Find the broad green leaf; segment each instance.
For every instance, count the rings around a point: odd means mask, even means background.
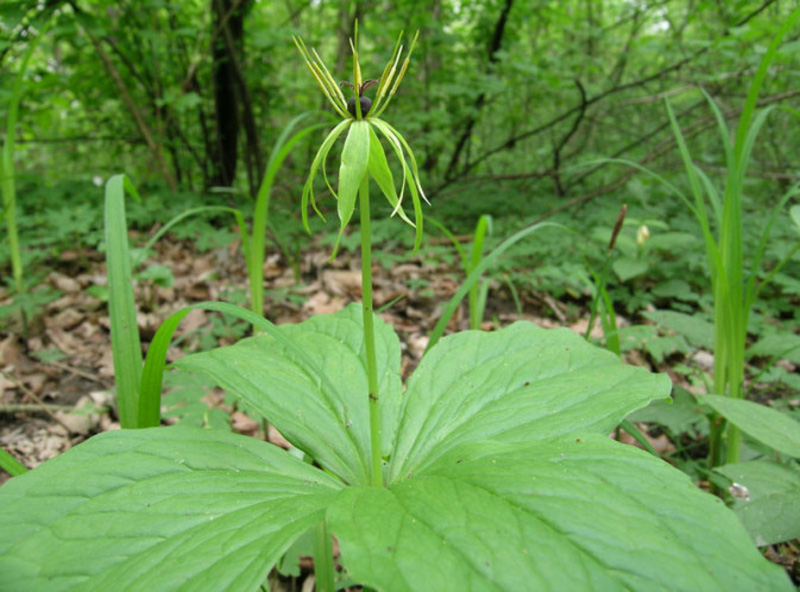
[[[338,212],[341,224],[340,235],[351,219],[355,206],[357,195],[366,174],[370,158],[370,124],[363,120],[358,120],[351,123],[342,152],[339,174],[338,195]]]
[[[758,356],[762,356],[780,359],[786,359],[796,364],[800,362],[800,336],[785,331],[784,333],[768,335],[760,339],[747,350],[747,357]]]
[[[620,281],[624,282],[647,272],[648,268],[648,265],[646,261],[628,257],[621,257],[613,262],[612,267]]]
[[[746,400],[716,395],[696,395],[699,401],[710,406],[718,413],[751,437],[782,453],[793,457],[800,458],[800,422],[794,420],[787,415],[769,407]]]
[[[628,414],[655,399],[669,396],[671,385],[667,376],[652,374],[641,368],[624,365],[610,352],[594,347],[568,329],[546,330],[526,322],[520,322],[495,333],[469,331],[446,337],[426,355],[408,382],[390,468],[390,482],[414,474],[456,445],[487,438],[527,444],[566,434],[581,432],[609,433]]]
[[[786,466],[767,460],[721,466],[715,470],[727,477],[736,484],[745,488],[738,496],[734,496],[734,510],[758,546],[763,546],[800,538],[800,471],[796,465]]]
[[[291,443],[308,453],[323,466],[350,484],[368,483],[370,451],[368,392],[360,305],[354,304],[333,315],[319,315],[300,324],[279,326],[279,330],[316,363],[319,370],[313,369],[285,345],[267,334],[244,340],[233,346],[188,356],[176,362],[176,366],[204,374],[229,392],[243,399],[277,427]],[[376,317],[375,330],[383,432],[383,446],[386,453],[390,450],[401,396],[399,341],[392,328]]]
[[[332,478],[278,448],[258,440],[224,432],[176,427],[106,432],[6,484],[0,490],[0,591],[116,590],[255,590],[290,544],[323,516],[323,511],[341,486]]]
[[[765,560],[753,546],[746,531],[720,500],[698,490],[684,474],[646,453],[596,434],[518,446],[487,441],[457,448],[429,468],[386,489],[360,487],[347,489],[328,509],[327,518],[338,539],[349,573],[362,584],[384,591],[495,590],[685,590],[716,592],[720,590],[793,590],[783,570]]]
[[[664,328],[675,332],[685,336],[687,340],[695,346],[713,349],[714,345],[714,328],[713,324],[695,315],[690,315],[678,312],[666,310],[656,310],[643,312],[644,316]]]

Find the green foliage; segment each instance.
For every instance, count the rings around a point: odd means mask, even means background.
[[[737,399],[742,398],[746,334],[749,314],[755,299],[771,275],[758,285],[756,273],[751,271],[749,277],[745,275],[742,234],[743,218],[742,198],[746,172],[756,138],[770,109],[755,113],[756,105],[763,81],[785,35],[800,16],[800,11],[796,10],[779,29],[761,61],[751,84],[735,135],[732,139],[719,109],[713,101],[709,101],[719,126],[728,170],[722,197],[706,175],[694,165],[671,107],[667,101],[668,112],[690,183],[694,201],[683,198],[698,220],[703,233],[714,296],[714,346],[715,360],[713,393]],[[798,190],[797,184],[780,198],[773,208],[771,216],[763,230],[750,265],[754,271],[759,269],[771,228],[779,211]],[[736,421],[728,430],[724,457],[729,464],[739,461],[740,438]],[[723,456],[720,430],[715,430],[712,434],[710,461],[712,467],[720,463]],[[716,224],[717,238],[713,236],[709,218]],[[785,258],[774,271],[775,273],[786,263]],[[713,407],[727,417],[718,404]]]
[[[546,227],[555,225],[550,223],[543,223],[529,226],[522,229],[508,237],[487,255],[480,260],[476,266],[472,268],[467,277],[456,292],[447,303],[441,316],[435,325],[426,348],[426,352],[436,344],[442,336],[449,321],[460,303],[473,287],[477,285],[483,274],[494,265],[497,260],[509,249],[526,237]]]
[[[17,299],[21,301],[25,299],[25,284],[23,280],[24,273],[17,224],[17,197],[15,179],[15,152],[19,105],[21,100],[24,88],[24,81],[30,60],[38,44],[51,25],[49,20],[40,35],[34,38],[27,48],[19,68],[14,84],[8,107],[2,153],[0,155],[0,192],[2,196],[2,217],[5,222],[12,269],[13,283]],[[27,335],[27,319],[23,306],[17,309],[23,313],[21,319],[23,326],[23,332]]]
[[[205,401],[207,394],[208,382],[199,377],[184,373],[170,373],[165,376],[164,387],[169,390],[162,402],[166,409],[162,412],[162,417],[169,419],[173,418],[178,419],[176,425],[225,430],[230,430],[230,417],[228,413],[219,408],[210,406]]]
[[[766,406],[749,401],[716,395],[698,395],[698,400],[702,403],[710,406],[718,413],[751,437],[765,444],[774,450],[792,457],[800,458],[800,422],[792,419],[788,416]]]
[[[470,273],[480,264],[483,257],[484,245],[487,234],[491,234],[492,224],[492,217],[488,215],[481,215],[475,228],[473,236],[472,249],[470,255],[467,254],[454,234],[441,223],[435,220],[430,220],[451,242],[459,256],[466,276],[469,277]],[[489,286],[489,281],[480,279],[472,285],[468,292],[469,314],[469,329],[474,330],[480,330],[484,315]]]
[[[133,589],[206,589],[255,590],[265,580],[266,566],[276,563],[291,542],[319,520],[341,484],[333,478],[266,443],[218,430],[179,428],[106,432],[48,464],[48,470],[27,473],[44,477],[43,488],[34,480],[15,479],[1,489],[3,502],[0,566],[4,575],[0,590]],[[236,560],[220,561],[220,540],[229,540]],[[22,559],[42,552],[49,557],[38,567]],[[80,489],[88,486],[92,493],[86,497],[74,497]],[[109,524],[108,517],[113,513],[117,517]]]
[[[644,317],[654,322],[658,325],[685,337],[693,346],[712,349],[714,341],[713,337],[714,333],[714,327],[700,315],[689,315],[677,312],[665,310],[656,310],[643,312]]]
[[[757,545],[763,546],[800,538],[800,469],[796,463],[785,465],[768,461],[723,465],[715,470],[730,479],[732,483],[730,490],[736,494],[733,498],[733,508]]]
[[[0,448],[0,468],[8,472],[13,477],[26,473],[28,469],[23,465],[13,456],[4,449]]]
[[[105,222],[109,295],[109,309],[115,377],[121,427],[126,428],[139,427],[138,413],[143,359],[136,315],[136,307],[132,281],[132,267],[127,234],[127,225],[125,213],[125,192],[130,193],[137,201],[141,199],[132,183],[122,174],[109,179],[106,189]]]
[[[736,520],[722,504],[698,490],[676,470],[649,455],[607,439],[604,435],[632,410],[670,392],[667,379],[626,365],[566,330],[547,331],[522,322],[496,333],[468,332],[447,337],[425,357],[401,395],[399,346],[393,330],[376,319],[378,370],[385,387],[383,447],[386,487],[369,487],[368,414],[360,306],[353,305],[342,312],[279,328],[278,333],[247,339],[234,346],[182,358],[178,365],[206,374],[270,416],[278,429],[326,470],[317,469],[264,442],[216,431],[173,428],[125,431],[100,435],[1,488],[0,566],[13,589],[101,588],[112,581],[126,589],[153,585],[165,591],[199,581],[222,588],[255,589],[291,543],[324,518],[338,538],[349,573],[359,582],[380,589],[440,589],[442,566],[465,587],[494,584],[514,590],[536,580],[544,586],[674,587],[678,576],[694,589],[791,589],[780,569],[761,558]],[[97,520],[107,525],[109,512],[116,513],[113,528],[97,540]],[[232,543],[220,562],[219,540]],[[81,570],[75,571],[75,554],[81,554]],[[299,357],[285,339],[302,349]]]
[[[263,259],[271,196],[294,193],[296,169],[276,184],[277,167],[316,125],[294,134],[289,105],[317,105],[282,47],[289,29],[306,28],[328,48],[347,39],[327,34],[317,23],[349,21],[344,8],[320,2],[295,10],[265,2],[231,16],[247,23],[240,63],[239,97],[255,88],[254,117],[271,123],[262,141],[274,146],[266,167],[258,166],[252,137],[244,153],[253,203],[233,208],[163,191],[127,217],[145,227],[176,215],[149,243],[168,230],[207,249],[230,242],[231,228],[185,215],[234,212],[248,264],[251,312],[218,302],[192,306],[222,312],[203,347],[214,345],[221,330],[240,338],[249,323],[266,334],[183,359],[175,365],[209,376],[248,410],[275,424],[296,448],[289,454],[231,433],[223,412],[205,407],[197,379],[170,373],[173,392],[161,401],[166,351],[187,308],[167,320],[150,346],[143,371],[128,285],[131,279],[121,176],[109,181],[106,231],[113,331],[124,343],[115,347],[123,427],[158,426],[163,402],[185,423],[212,429],[166,428],[99,436],[0,489],[0,574],[0,589],[257,588],[272,565],[293,568],[282,556],[313,547],[318,590],[334,589],[331,534],[338,538],[344,566],[358,583],[378,589],[559,588],[591,588],[792,589],[779,571],[751,547],[797,537],[797,464],[791,459],[710,467],[683,454],[680,439],[705,437],[704,415],[712,419],[712,443],[721,441],[720,417],[749,435],[747,457],[799,456],[797,420],[738,398],[694,397],[677,390],[669,405],[667,378],[631,368],[566,332],[541,330],[522,322],[491,335],[473,332],[441,338],[458,303],[469,294],[471,327],[479,326],[487,272],[519,289],[545,290],[600,312],[610,350],[642,349],[660,364],[700,348],[714,349],[718,379],[740,374],[746,355],[761,368],[754,381],[797,382],[778,359],[795,360],[795,342],[760,321],[769,317],[797,320],[797,205],[782,219],[777,212],[799,191],[786,179],[772,213],[774,186],[744,173],[752,153],[768,179],[770,163],[789,163],[795,130],[754,111],[767,63],[779,72],[793,68],[791,52],[773,42],[761,63],[732,142],[721,109],[742,86],[734,72],[753,70],[777,28],[790,26],[785,6],[746,15],[747,4],[701,3],[684,14],[685,4],[540,6],[531,20],[512,10],[503,32],[493,3],[443,4],[437,16],[402,1],[379,21],[420,28],[426,57],[395,111],[422,157],[419,165],[402,135],[378,116],[396,89],[391,77],[405,74],[401,43],[378,31],[362,55],[365,71],[382,72],[376,57],[395,44],[371,112],[350,112],[338,85],[341,63],[330,71],[299,42],[304,58],[343,121],[323,142],[302,195],[304,224],[308,200],[315,209],[314,173],[322,170],[325,187],[337,200],[340,234],[320,241],[356,251],[360,237],[341,234],[359,202],[365,304],[297,325],[276,327],[263,318]],[[19,136],[26,139],[99,128],[117,136],[92,161],[92,176],[124,161],[152,164],[164,155],[185,189],[217,183],[218,141],[206,126],[215,102],[204,89],[222,60],[202,55],[209,41],[206,8],[197,4],[177,18],[172,8],[151,0],[136,9],[102,0],[68,21],[53,49],[56,66],[41,66]],[[439,186],[445,221],[454,232],[476,233],[472,254],[460,253],[468,278],[444,309],[424,358],[405,386],[401,382],[398,336],[371,313],[371,239],[398,246],[411,242],[382,220],[370,227],[369,178],[387,198],[383,208],[404,218],[403,191],[412,193],[419,247],[422,236],[420,171]],[[694,118],[693,90],[673,96],[668,115],[686,172],[683,181],[637,179],[621,190],[633,213],[600,274],[586,266],[607,243],[609,229],[597,224],[618,207],[617,199],[589,204],[583,197],[621,186],[605,166],[574,168],[566,165],[605,153],[650,163],[664,117],[655,117],[651,98],[671,91],[673,77],[706,82],[719,98],[710,103],[720,138],[693,137],[676,123]],[[70,244],[92,247],[99,241],[96,205],[54,198],[29,180],[29,185],[60,207],[28,208],[21,218],[25,265]],[[605,438],[618,425],[636,436],[631,420],[659,422],[680,447],[672,459],[690,474],[733,492],[733,514],[664,462]],[[57,170],[69,177],[87,148],[39,157],[35,148],[20,142],[20,158],[31,171]],[[542,241],[521,241],[542,226],[529,222],[570,202],[585,208],[554,218],[590,240],[549,232]],[[326,177],[326,158],[346,130],[337,192]],[[119,77],[96,78],[97,58],[112,40]],[[271,230],[288,260],[298,260],[288,218]],[[139,146],[118,142],[149,127],[158,132],[144,159]],[[645,318],[657,324],[617,328],[615,306]],[[130,93],[145,125],[118,115]],[[157,264],[136,276],[157,283],[171,280]],[[725,194],[716,189],[707,171],[725,165]],[[363,86],[356,40],[352,83]],[[243,193],[226,187],[219,191],[232,205]],[[486,236],[486,211],[493,216],[497,239]],[[456,255],[431,247],[422,260]],[[758,131],[779,139],[754,148]],[[770,92],[785,90],[784,76],[774,76]],[[743,354],[748,328],[759,341]],[[704,372],[678,368],[700,384]],[[738,448],[736,429],[729,431],[728,450]],[[704,236],[698,240],[691,215],[698,217]],[[398,158],[391,167],[384,152],[387,145]],[[720,326],[741,341],[720,339]],[[98,107],[77,120],[84,103]],[[243,216],[253,210],[249,237]],[[675,195],[690,207],[676,211]],[[377,254],[386,267],[397,259]]]

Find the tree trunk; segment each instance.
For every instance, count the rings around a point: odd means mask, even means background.
[[[211,0],[213,17],[212,28],[212,36],[214,40],[212,47],[214,99],[215,103],[216,125],[215,170],[212,179],[213,184],[232,187],[235,177],[238,154],[238,139],[240,126],[235,65],[228,47],[225,34],[213,34],[217,31],[227,30],[234,41],[240,46],[244,34],[242,13],[234,7],[235,0]]]

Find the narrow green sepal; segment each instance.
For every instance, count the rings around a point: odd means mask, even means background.
[[[313,191],[313,183],[320,166],[324,167],[324,163],[332,147],[341,134],[350,126],[352,120],[348,119],[339,123],[327,136],[318,150],[312,163],[308,178],[304,186],[301,202],[301,213],[303,225],[306,231],[310,234],[310,228],[308,222],[308,214],[307,210],[309,201],[317,215],[324,221],[325,217],[320,211],[317,206]]]
[[[403,190],[398,198],[398,196],[395,188],[393,176],[388,164],[384,149],[377,135],[372,127],[370,127],[370,144],[369,173],[376,182],[389,203],[393,208],[392,215],[398,214],[400,218],[413,227],[415,226],[414,222],[409,219],[402,208]]]
[[[359,189],[368,169],[370,150],[370,124],[362,120],[351,120],[350,129],[343,148],[339,173],[338,201],[337,208],[341,224],[340,236],[352,217]]]

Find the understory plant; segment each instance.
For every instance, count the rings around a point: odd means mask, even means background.
[[[781,271],[800,248],[800,240],[791,246],[781,260],[764,270],[763,260],[773,227],[789,200],[800,196],[800,183],[795,183],[775,201],[749,257],[743,238],[744,210],[747,171],[759,132],[773,108],[757,109],[759,93],[784,37],[800,18],[798,9],[785,22],[766,50],[752,81],[734,133],[729,130],[722,112],[710,96],[706,96],[718,127],[726,168],[722,192],[693,159],[670,103],[666,101],[667,112],[690,188],[689,196],[660,176],[634,163],[623,161],[657,178],[684,203],[698,221],[703,238],[713,297],[713,337],[707,339],[714,355],[713,379],[708,382],[707,394],[694,395],[710,420],[709,453],[705,469],[713,491],[728,499],[755,541],[761,546],[795,539],[800,536],[800,497],[798,487],[800,480],[800,422],[768,406],[747,400],[744,386],[750,313],[760,293]],[[671,311],[656,311],[646,315],[665,327],[686,335],[697,335],[695,342],[705,342],[704,321],[698,317]],[[786,354],[792,349],[787,338],[787,344],[773,348],[776,354]],[[748,458],[743,458],[743,433],[750,437]]]
[[[431,220],[435,226],[441,230],[454,246],[461,260],[465,274],[468,278],[472,271],[480,264],[484,254],[484,242],[487,234],[492,234],[492,216],[484,214],[478,219],[473,236],[472,248],[469,254],[464,250],[459,240],[448,228],[438,221]],[[468,299],[469,329],[480,330],[484,317],[489,287],[489,280],[481,280],[469,288]]]
[[[321,146],[302,200],[313,205],[313,173],[322,169],[332,144],[346,130],[336,195],[341,236],[359,202],[364,302],[296,324],[277,327],[249,310],[240,313],[265,332],[231,346],[186,356],[175,365],[207,376],[274,424],[295,449],[289,452],[255,439],[216,430],[178,427],[124,430],[102,434],[6,484],[0,492],[0,590],[256,590],[293,542],[309,531],[314,532],[316,589],[333,591],[339,584],[332,551],[335,534],[347,580],[379,591],[572,589],[579,590],[792,590],[786,574],[759,554],[735,516],[716,498],[698,490],[685,475],[651,455],[606,437],[628,413],[670,393],[669,378],[630,366],[565,329],[546,330],[522,321],[496,332],[469,331],[445,337],[431,347],[404,386],[401,376],[401,347],[396,333],[371,311],[370,179],[374,180],[400,217],[422,231],[422,189],[411,149],[397,130],[379,118],[409,66],[400,39],[370,101],[359,70],[357,37],[353,44],[353,98],[347,101],[317,53],[298,41],[301,53],[342,120]],[[142,400],[158,401],[165,348],[181,314],[164,323],[151,345],[142,377]],[[381,137],[397,157],[403,179],[398,193]],[[414,221],[403,214],[404,189],[410,193],[415,211]],[[486,256],[470,275],[474,282],[492,261]]]
[[[747,170],[758,134],[772,108],[756,111],[760,89],[783,38],[800,16],[800,11],[795,11],[779,31],[766,52],[754,77],[734,134],[729,132],[721,110],[707,94],[708,102],[717,120],[727,171],[723,193],[719,192],[714,184],[692,159],[670,104],[666,102],[669,117],[685,167],[693,200],[683,198],[700,224],[705,244],[714,299],[714,374],[711,395],[703,399],[723,417],[728,417],[729,401],[718,402],[717,397],[727,397],[735,401],[744,400],[743,388],[748,321],[751,309],[760,292],[796,252],[800,242],[763,278],[759,280],[762,260],[773,224],[790,198],[800,195],[800,183],[795,183],[775,204],[750,262],[746,263],[742,228],[744,221],[743,200]],[[719,420],[712,422],[709,463],[711,468],[727,463],[739,463],[741,451],[741,430],[735,421],[726,423]]]
[[[27,339],[28,327],[28,311],[33,300],[27,296],[23,264],[17,224],[17,205],[14,155],[15,150],[19,107],[25,87],[25,77],[29,62],[39,43],[54,23],[53,16],[46,23],[37,36],[33,38],[22,58],[12,89],[8,107],[2,153],[0,153],[0,192],[2,196],[2,210],[0,210],[0,218],[4,219],[12,269],[12,283],[15,296],[15,305],[19,311],[24,334]]]

